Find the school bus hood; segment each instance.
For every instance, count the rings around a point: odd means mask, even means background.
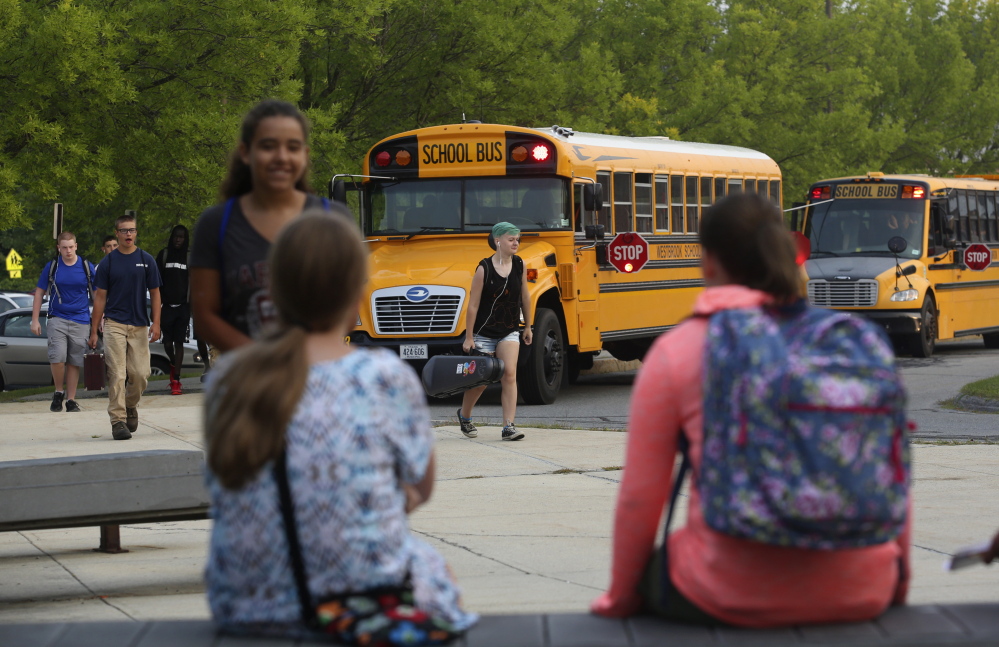
[[[875,257],[845,256],[811,259],[806,262],[806,271],[809,279],[844,280],[876,279],[885,272],[894,268],[896,262],[893,257]],[[899,258],[899,262],[903,264],[912,259]]]
[[[480,260],[494,254],[482,237],[455,237],[435,238],[417,237],[408,241],[393,241],[382,243],[375,243],[370,256],[370,289],[413,284],[428,284],[453,286],[468,289],[475,269]],[[523,242],[517,253],[524,261],[527,267],[544,267],[543,257],[555,250],[547,241]]]

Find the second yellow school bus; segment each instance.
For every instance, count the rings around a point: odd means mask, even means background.
[[[999,233],[997,209],[999,178],[971,177],[944,178],[919,175],[888,175],[872,171],[866,175],[817,181],[809,190],[804,232],[811,240],[811,258],[806,264],[809,301],[814,305],[858,312],[877,322],[904,348],[920,358],[932,355],[937,340],[982,334],[988,348],[999,348]],[[988,246],[993,264],[984,271],[971,271],[964,263],[963,250],[975,242]],[[889,239],[902,238],[896,253],[889,250]]]
[[[781,203],[781,175],[776,162],[760,152],[738,147],[674,141],[659,137],[624,137],[575,132],[561,127],[535,129],[493,124],[465,123],[412,130],[380,141],[366,154],[362,176],[337,176],[331,183],[331,195],[344,199],[344,189],[355,188],[359,222],[371,249],[371,278],[351,344],[387,346],[418,365],[433,355],[456,350],[464,336],[466,299],[477,262],[492,253],[485,238],[495,223],[507,220],[522,229],[520,256],[526,263],[529,293],[534,307],[534,342],[522,359],[518,375],[519,390],[527,403],[552,403],[562,385],[590,366],[595,354],[604,349],[623,361],[642,357],[654,338],[686,318],[703,283],[699,267],[698,222],[703,209],[725,194],[736,191],[758,192]],[[620,232],[637,232],[649,243],[649,261],[639,273],[620,274],[607,261],[607,243]]]

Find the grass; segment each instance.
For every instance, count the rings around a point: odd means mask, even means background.
[[[991,377],[964,385],[961,389],[961,394],[990,399],[999,400],[999,375]]]

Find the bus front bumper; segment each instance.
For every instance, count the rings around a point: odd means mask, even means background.
[[[350,333],[350,344],[360,347],[379,347],[388,349],[401,357],[400,346],[426,346],[426,358],[415,358],[403,357],[415,367],[420,368],[430,358],[437,355],[458,354],[464,354],[461,347],[465,337],[461,335],[455,337],[415,338],[394,338],[388,339],[372,338],[367,332],[357,330]]]
[[[920,312],[904,311],[868,311],[850,310],[854,314],[861,315],[883,328],[890,335],[901,335],[918,333],[922,331],[922,320]]]

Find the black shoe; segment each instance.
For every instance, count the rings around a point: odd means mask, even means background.
[[[505,441],[517,441],[524,438],[525,434],[517,429],[513,423],[510,423],[502,428],[501,438]]]
[[[137,408],[126,408],[126,420],[125,424],[129,432],[136,432],[138,425],[138,415]]]
[[[50,405],[50,412],[58,412],[62,411],[63,405],[64,393],[56,391],[53,395],[52,401]]]
[[[112,424],[112,435],[115,440],[129,440],[132,436],[125,423],[120,421]]]
[[[477,437],[477,429],[470,419],[463,418],[461,414],[461,409],[459,408],[456,413],[459,421],[461,431],[466,437],[471,438]]]
[[[80,412],[81,410],[78,404],[75,400],[70,399],[65,402],[66,412]]]

